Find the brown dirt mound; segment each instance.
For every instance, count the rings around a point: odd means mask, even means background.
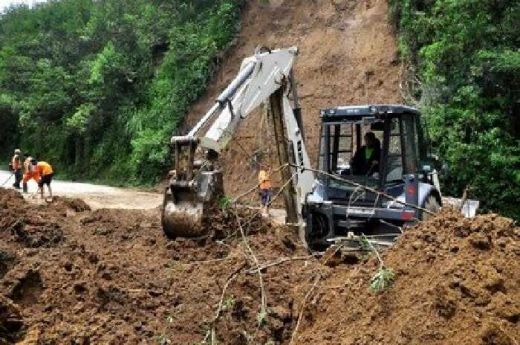
[[[163,235],[158,211],[112,210],[101,210],[70,213],[60,202],[41,206],[25,203],[20,199],[16,209],[2,209],[3,214],[18,214],[20,219],[39,219],[41,224],[30,229],[33,237],[48,236],[50,224],[58,225],[64,237],[52,245],[32,246],[16,240],[11,230],[15,217],[0,224],[0,232],[5,240],[0,242],[5,257],[13,258],[0,278],[1,297],[20,312],[20,331],[8,335],[0,334],[1,341],[24,340],[30,343],[54,344],[71,343],[79,344],[94,343],[118,344],[159,343],[188,344],[202,341],[210,328],[214,325],[217,340],[226,344],[242,344],[246,338],[253,337],[259,342],[264,343],[271,339],[287,342],[294,319],[292,287],[307,280],[317,262],[310,260],[308,265],[301,265],[302,261],[285,262],[267,269],[263,274],[267,305],[265,316],[260,310],[260,291],[256,272],[245,273],[254,265],[239,234],[235,215],[230,210],[213,219],[213,228],[222,231],[218,239],[168,241]],[[250,245],[261,263],[273,262],[281,257],[306,254],[297,244],[296,236],[286,229],[272,227],[252,210],[239,208],[238,214]],[[229,277],[233,277],[222,300],[220,318],[214,320],[223,289]],[[18,194],[0,190],[0,195],[11,205],[11,198],[18,200]],[[241,272],[235,278],[232,272]],[[25,220],[20,223],[27,229]]]
[[[54,197],[53,203],[54,203],[59,206],[57,207],[67,208],[75,212],[79,212],[90,211],[91,207],[84,201],[82,199],[72,198],[57,196],[58,197]]]
[[[472,220],[463,219],[458,214],[447,212],[406,232],[391,249],[381,254],[386,265],[395,272],[395,282],[380,294],[369,291],[370,280],[378,268],[376,257],[355,258],[347,255],[326,255],[318,261],[299,246],[296,234],[287,228],[274,227],[255,217],[251,210],[239,210],[240,223],[249,235],[247,241],[263,270],[261,284],[248,248],[238,232],[238,222],[229,214],[214,218],[215,226],[225,230],[222,238],[168,241],[160,228],[159,211],[101,210],[70,214],[58,204],[41,206],[19,203],[17,195],[0,190],[0,196],[7,203],[17,204],[19,217],[33,217],[48,225],[59,224],[63,240],[35,247],[16,240],[4,226],[0,225],[2,257],[7,259],[0,277],[0,344],[21,340],[35,344],[89,343],[118,344],[159,343],[183,344],[200,343],[214,331],[216,339],[223,344],[266,343],[289,344],[298,323],[294,344],[517,344],[519,335],[520,295],[518,261],[520,253],[520,230],[511,220],[492,215],[480,216]],[[48,226],[32,226],[33,237],[50,232]],[[263,285],[266,310],[262,310],[262,294]],[[16,210],[1,209],[2,215]]]
[[[66,210],[61,208],[50,208],[43,205],[37,206],[26,203],[20,193],[13,190],[0,188],[0,240],[8,242],[14,241],[25,247],[30,247],[53,246],[64,239],[63,238],[60,222],[56,220],[64,214]]]
[[[22,195],[18,192],[12,189],[8,189],[2,188],[0,186],[0,209],[15,208],[19,207],[25,204],[25,202]]]
[[[480,216],[472,221],[448,210],[441,215],[406,232],[391,249],[384,253],[383,260],[396,274],[395,282],[388,290],[378,294],[369,292],[368,282],[377,269],[377,261],[373,259],[353,271],[336,270],[323,284],[337,287],[333,289],[319,289],[314,304],[305,315],[305,328],[297,342],[303,344],[487,344],[517,344],[520,337],[520,271],[517,266],[520,255],[520,228],[514,225],[512,220],[493,215]]]

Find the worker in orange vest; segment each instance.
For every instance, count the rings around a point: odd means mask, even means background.
[[[29,153],[25,153],[27,154],[24,154],[25,159],[23,164],[24,168],[23,181],[23,192],[26,193],[28,192],[28,184],[27,184],[29,180],[34,179],[37,183],[40,179],[38,172],[33,168],[33,167],[31,163],[32,159],[33,159]]]
[[[15,149],[14,154],[11,160],[10,164],[10,168],[14,175],[15,179],[13,186],[16,189],[20,189],[20,183],[22,179],[22,153],[20,149]]]
[[[42,199],[44,199],[44,185],[47,185],[49,192],[50,199],[52,200],[52,193],[51,184],[54,173],[52,166],[48,163],[43,161],[37,161],[36,159],[32,159],[31,162],[33,168],[39,176],[38,185],[40,193]]]
[[[269,216],[269,206],[271,195],[271,189],[272,187],[270,177],[270,168],[266,165],[262,165],[258,175],[258,179],[259,193],[261,198],[262,216]]]

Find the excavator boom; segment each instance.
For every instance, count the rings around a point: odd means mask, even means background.
[[[169,184],[165,192],[162,215],[163,231],[170,237],[191,237],[205,235],[204,219],[211,216],[210,210],[214,209],[218,198],[224,194],[222,173],[217,166],[216,161],[221,151],[229,145],[235,131],[240,122],[262,103],[269,102],[275,122],[275,129],[280,164],[285,166],[282,176],[292,181],[284,196],[289,217],[293,223],[303,223],[301,208],[306,194],[310,192],[315,178],[310,170],[291,168],[287,163],[297,166],[310,167],[310,163],[303,141],[303,134],[300,127],[299,110],[293,108],[287,94],[288,86],[292,81],[292,68],[297,52],[296,46],[291,48],[258,52],[254,55],[243,60],[240,71],[234,79],[217,98],[213,106],[185,136],[172,136],[171,141],[175,165]],[[293,103],[297,106],[296,87],[292,88]],[[202,154],[203,160],[195,159]]]

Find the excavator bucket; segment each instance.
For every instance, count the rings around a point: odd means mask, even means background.
[[[213,170],[215,171],[202,171],[198,173],[194,180],[188,183],[182,181],[178,181],[173,178],[170,182],[170,186],[165,190],[162,212],[162,225],[165,235],[169,238],[185,237],[189,238],[205,236],[209,234],[207,220],[211,218],[212,213],[217,207],[218,200],[223,194],[223,185],[222,172]]]
[[[197,237],[205,235],[203,224],[203,203],[197,200],[197,196],[196,194],[184,191],[175,191],[176,198],[174,199],[171,187],[168,187],[164,195],[164,199],[162,213],[162,224],[164,232],[168,238],[185,237]]]

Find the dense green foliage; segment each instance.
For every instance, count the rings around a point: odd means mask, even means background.
[[[433,144],[444,161],[448,163],[451,170],[444,181],[444,191],[454,195],[460,195],[465,186],[471,186],[471,196],[481,200],[485,209],[495,210],[520,220],[520,32],[518,28],[520,21],[520,2],[503,0],[391,0],[393,17],[399,28],[401,54],[415,69],[419,86],[412,91],[425,115]]]
[[[18,146],[37,157],[51,162],[63,176],[127,183],[151,183],[160,178],[169,165],[168,139],[182,120],[189,105],[202,93],[215,65],[217,54],[229,44],[237,29],[241,0],[177,0],[173,1],[153,0],[60,0],[41,4],[32,9],[23,6],[11,7],[0,18],[0,151],[6,158],[14,147]]]

